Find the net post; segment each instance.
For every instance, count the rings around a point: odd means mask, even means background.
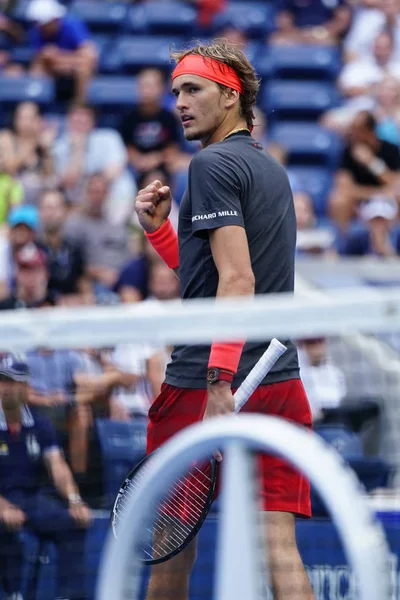
[[[254,542],[260,537],[259,513],[258,508],[257,480],[254,474],[254,458],[242,442],[232,441],[224,451],[223,470],[223,484],[221,498],[220,532],[218,537],[216,595],[216,600],[232,600],[232,598],[246,598],[246,600],[259,600],[262,593],[262,567],[266,567],[266,554],[260,551],[260,544]]]

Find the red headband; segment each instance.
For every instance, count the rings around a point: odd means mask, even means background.
[[[218,60],[211,58],[207,58],[194,54],[189,54],[182,59],[178,64],[172,74],[172,80],[181,75],[191,74],[196,75],[226,86],[237,91],[242,94],[243,92],[243,86],[237,74],[233,68]]]

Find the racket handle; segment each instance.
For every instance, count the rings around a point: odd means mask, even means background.
[[[288,349],[284,345],[275,338],[270,341],[270,345],[242,383],[234,395],[235,405],[235,412],[239,412],[244,405],[280,357]]]

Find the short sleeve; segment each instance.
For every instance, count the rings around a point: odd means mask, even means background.
[[[241,201],[243,186],[236,165],[232,158],[221,153],[213,152],[200,152],[192,161],[189,172],[189,189],[192,212],[192,233],[201,235],[205,231],[233,225],[244,227],[244,222]]]
[[[86,42],[90,40],[89,32],[86,26],[83,22],[79,20],[74,18],[74,19],[70,18],[68,21],[69,37],[72,45],[77,49]]]
[[[51,423],[46,417],[42,416],[38,417],[35,414],[35,425],[37,432],[37,436],[43,455],[45,455],[51,451],[60,449],[55,429]]]

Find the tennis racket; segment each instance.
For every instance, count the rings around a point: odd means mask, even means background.
[[[181,476],[167,492],[157,507],[151,523],[147,529],[141,549],[141,558],[143,562],[152,565],[164,562],[179,554],[189,544],[199,531],[209,511],[214,498],[219,463],[212,457],[193,465],[187,473]],[[286,347],[274,338],[266,351],[245,379],[234,395],[235,413],[238,413],[282,354],[286,351]],[[111,522],[113,533],[117,538],[119,528],[127,525],[124,519],[130,497],[140,486],[143,475],[150,466],[155,452],[144,458],[127,476],[121,486],[111,513]]]

